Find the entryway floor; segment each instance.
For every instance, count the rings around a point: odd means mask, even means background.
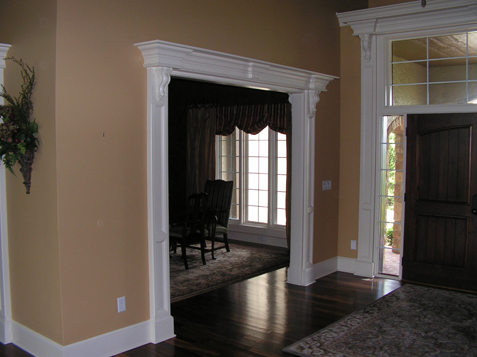
[[[383,273],[385,274],[399,276],[400,262],[400,254],[394,253],[393,253],[392,249],[384,249],[384,256]]]

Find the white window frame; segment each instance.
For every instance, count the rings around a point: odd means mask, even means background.
[[[375,259],[379,232],[380,200],[379,196],[381,187],[379,175],[381,158],[379,145],[380,139],[382,116],[389,115],[401,115],[427,113],[456,113],[475,112],[477,108],[474,104],[446,105],[390,106],[388,102],[390,51],[390,41],[415,37],[434,36],[440,34],[477,30],[477,3],[473,0],[433,0],[428,2],[425,8],[421,8],[421,2],[417,1],[338,14],[340,26],[351,26],[355,36],[360,36],[362,48],[361,69],[361,126],[360,183],[358,249],[358,254],[354,268],[355,275],[370,277],[376,276]]]
[[[399,272],[397,276],[383,273],[379,273],[380,266],[381,248],[384,255],[384,249],[390,249],[388,248],[384,248],[380,245],[382,232],[381,227],[383,223],[392,223],[388,221],[383,221],[381,216],[383,208],[383,196],[382,192],[383,186],[383,166],[387,165],[386,161],[383,155],[384,151],[383,148],[383,144],[387,144],[382,139],[384,128],[382,124],[384,117],[389,117],[382,115],[380,122],[380,128],[378,132],[378,138],[380,142],[377,156],[379,164],[378,175],[376,179],[378,195],[377,209],[379,216],[378,221],[379,225],[376,238],[376,248],[374,252],[373,260],[375,267],[375,276],[396,279],[400,279],[401,275],[401,267],[399,267]],[[404,148],[403,166],[403,170],[395,170],[396,173],[402,171],[404,179],[403,188],[403,194],[400,196],[393,196],[401,198],[403,202],[401,214],[403,215],[400,223],[394,223],[401,225],[401,239],[403,239],[404,231],[405,201],[404,203],[405,183],[406,153],[406,137],[403,144]],[[400,256],[402,259],[403,240],[401,241]],[[407,119],[405,115],[403,115],[406,128]],[[395,145],[401,145],[400,143]]]
[[[276,214],[277,205],[277,201],[275,193],[277,189],[277,176],[278,172],[277,161],[277,133],[267,127],[264,130],[269,130],[268,143],[268,217],[267,223],[254,222],[247,219],[248,215],[247,209],[248,205],[247,193],[248,185],[246,176],[247,168],[247,160],[248,154],[246,150],[247,134],[239,129],[234,130],[239,142],[239,167],[237,170],[240,178],[239,183],[239,218],[231,218],[229,228],[230,230],[239,232],[243,231],[242,227],[247,227],[250,229],[256,229],[263,234],[280,238],[285,238],[285,233],[286,225],[281,225],[276,223],[277,213]],[[222,145],[220,145],[221,136],[216,136],[216,177],[221,178],[222,166]],[[262,230],[266,230],[265,234]]]

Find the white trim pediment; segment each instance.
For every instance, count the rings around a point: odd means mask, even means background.
[[[135,44],[143,53],[145,67],[171,67],[173,76],[189,78],[194,74],[207,75],[212,75],[215,79],[224,78],[229,82],[235,80],[264,85],[275,90],[291,92],[306,90],[326,91],[326,87],[330,81],[337,78],[333,76],[261,61],[204,49],[187,46],[163,41],[156,40]]]

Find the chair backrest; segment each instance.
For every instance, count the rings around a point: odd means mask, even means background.
[[[223,226],[228,227],[233,190],[233,181],[215,180],[207,180],[205,186],[204,192],[208,194],[208,207],[214,209],[218,211],[217,218],[217,223]]]
[[[208,207],[207,203],[208,199],[208,195],[205,193],[199,193],[190,195],[187,200],[187,212],[186,227],[190,229],[190,232],[199,232],[203,233],[205,222],[206,214]]]

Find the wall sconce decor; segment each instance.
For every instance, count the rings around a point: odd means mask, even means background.
[[[31,99],[33,88],[35,84],[35,72],[33,67],[30,67],[21,60],[18,60],[13,57],[9,57],[4,60],[10,60],[21,67],[21,74],[23,81],[19,95],[15,97],[9,94],[2,84],[0,96],[4,98],[5,104],[0,106],[0,118],[2,122],[0,124],[0,156],[5,167],[15,175],[13,168],[17,161],[20,165],[20,171],[24,179],[24,184],[26,188],[26,194],[30,193],[32,165],[33,164],[34,154],[37,150],[39,145],[39,141],[36,136],[38,132],[38,125],[35,120],[30,119],[33,111],[33,103]]]

